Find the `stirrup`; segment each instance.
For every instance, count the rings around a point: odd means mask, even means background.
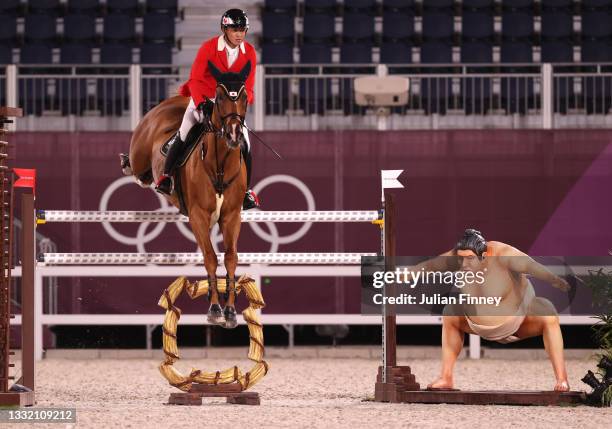
[[[259,208],[260,204],[259,199],[255,192],[251,190],[247,190],[245,197],[243,201],[243,210],[249,210],[255,208]]]
[[[160,176],[156,184],[155,189],[159,193],[167,195],[171,195],[173,190],[173,181],[171,177],[167,175],[163,174],[165,175]]]

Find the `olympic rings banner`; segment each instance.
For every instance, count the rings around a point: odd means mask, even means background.
[[[608,196],[612,183],[612,149],[609,145],[611,132],[607,130],[460,130],[452,131],[388,131],[263,132],[260,136],[284,156],[281,162],[260,144],[253,144],[253,183],[265,210],[376,210],[380,208],[380,169],[404,169],[399,179],[406,189],[393,190],[398,202],[397,253],[406,255],[439,254],[451,248],[464,228],[475,227],[491,240],[502,241],[540,255],[605,255],[612,246],[612,199]],[[117,154],[128,151],[131,133],[120,132],[50,133],[17,133],[11,137],[15,166],[37,169],[37,208],[49,210],[167,210],[168,203],[152,191],[139,188],[130,178],[122,177]],[[113,224],[79,223],[42,225],[37,231],[55,242],[58,252],[195,252],[197,247],[187,223]],[[321,223],[307,224],[243,223],[239,247],[242,252],[378,252],[380,244],[378,227],[359,223]],[[60,312],[156,313],[155,299],[142,299],[156,295],[168,279],[151,284],[152,279],[59,279],[73,286],[60,289]],[[266,292],[269,313],[360,313],[359,279],[324,278],[315,282],[290,279],[271,279]],[[220,235],[215,227],[215,244],[220,247]],[[129,281],[129,289],[116,286]]]

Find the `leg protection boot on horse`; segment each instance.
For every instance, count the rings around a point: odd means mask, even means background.
[[[178,130],[170,144],[164,166],[163,173],[157,181],[155,190],[160,193],[170,195],[173,190],[173,181],[172,176],[176,167],[178,159],[184,148],[185,142],[180,138],[180,133]]]
[[[230,329],[234,329],[237,325],[237,319],[235,305],[230,305],[227,304],[231,294],[233,294],[233,299],[235,304],[235,285],[236,281],[235,278],[230,278],[229,275],[226,275],[226,287],[225,300],[226,304],[223,312],[225,320],[225,328]]]
[[[260,207],[260,203],[258,197],[253,190],[250,189],[251,176],[252,166],[252,158],[250,148],[248,144],[243,144],[241,148],[246,167],[247,173],[247,189],[245,197],[243,201],[243,210],[247,210]]]
[[[221,306],[217,303],[213,304],[211,302],[207,315],[207,319],[208,323],[215,325],[220,325],[224,326],[226,322],[223,313]],[[217,279],[209,279],[209,290],[208,297],[210,302],[212,294],[213,288],[217,292]]]

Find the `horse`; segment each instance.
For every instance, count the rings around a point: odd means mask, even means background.
[[[235,305],[235,273],[238,260],[237,244],[241,226],[241,208],[247,185],[245,164],[242,159],[241,146],[245,144],[243,130],[247,106],[247,95],[244,83],[250,71],[250,61],[239,73],[221,72],[209,61],[209,67],[217,82],[213,112],[211,118],[212,132],[202,133],[197,143],[200,150],[193,150],[184,165],[176,170],[175,177],[180,185],[184,204],[192,230],[204,257],[204,265],[208,276],[210,305],[207,315],[209,323],[233,329],[237,324]],[[133,133],[130,144],[129,156],[121,154],[123,174],[134,176],[138,184],[147,188],[157,181],[162,172],[165,158],[160,149],[178,129],[189,101],[189,97],[175,96],[165,100],[145,114]],[[224,262],[227,273],[227,286],[225,296],[225,308],[221,309],[216,273],[218,262],[210,237],[210,231],[216,220],[219,224],[225,249]],[[172,205],[180,209],[181,203],[176,188],[172,195],[166,197]]]

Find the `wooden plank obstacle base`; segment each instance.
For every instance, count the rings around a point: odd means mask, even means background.
[[[241,385],[237,383],[222,385],[209,385],[194,383],[189,392],[182,393],[171,393],[167,404],[180,405],[202,405],[202,397],[225,397],[227,403],[243,405],[260,405],[260,398],[258,392],[246,391],[241,391]]]
[[[582,404],[586,400],[585,392],[523,391],[464,391],[460,390],[442,391],[427,390],[421,389],[411,371],[409,366],[386,367],[388,378],[388,383],[382,382],[382,367],[379,367],[375,389],[375,401],[395,403],[414,403],[437,404],[443,403],[469,405],[533,405],[537,406]]]
[[[403,403],[415,403],[438,404],[442,403],[470,405],[528,405],[543,406],[554,405],[559,406],[585,403],[587,393],[578,391],[565,392],[545,391],[499,391],[425,390],[421,388],[409,366],[398,366],[396,358],[396,315],[393,306],[387,304],[384,309],[383,320],[383,366],[379,366],[375,386],[374,400],[378,402]],[[384,222],[384,245],[385,269],[392,272],[395,268],[395,208],[393,195],[385,193]],[[395,293],[392,286],[389,290],[391,294]]]

